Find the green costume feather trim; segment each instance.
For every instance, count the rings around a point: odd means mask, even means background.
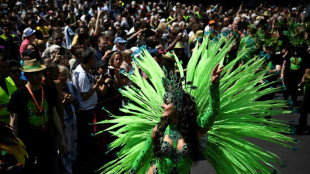
[[[233,69],[236,63],[246,54],[248,49],[242,49],[246,51],[239,53],[237,58],[224,67],[219,88],[220,100],[220,109],[216,116],[209,119],[206,124],[210,124],[206,146],[202,150],[204,155],[218,173],[256,173],[259,171],[262,173],[269,173],[276,168],[274,164],[284,165],[284,163],[274,154],[252,143],[245,138],[255,138],[290,147],[289,143],[294,143],[294,140],[283,134],[291,132],[289,128],[283,121],[273,119],[267,120],[263,117],[287,113],[289,112],[278,108],[285,107],[285,102],[280,100],[264,101],[255,101],[260,97],[277,91],[277,88],[271,89],[265,89],[266,84],[258,85],[258,82],[265,78],[265,73],[258,71],[264,60],[256,57],[251,59],[241,66],[234,70]],[[162,82],[164,74],[160,67],[148,52],[145,49],[140,52],[141,59],[135,59],[134,73],[130,75],[126,74],[132,82],[137,85],[127,87],[119,91],[127,98],[131,101],[120,110],[128,116],[111,116],[115,119],[102,121],[96,124],[113,123],[115,124],[106,130],[118,138],[110,144],[112,150],[117,147],[122,147],[117,159],[106,164],[101,169],[103,173],[124,173],[129,172],[136,158],[140,153],[143,148],[150,133],[159,121],[162,113],[161,106],[163,102],[163,96],[165,92]],[[222,64],[226,53],[233,43],[232,39],[227,41],[222,37],[217,42],[207,39],[210,37],[205,37],[200,47],[196,46],[187,67],[186,81],[193,81],[193,85],[199,88],[195,90],[186,87],[185,91],[190,93],[196,100],[198,117],[203,117],[208,110],[209,106],[210,90],[210,83],[212,69],[218,64]],[[150,162],[153,158],[153,150],[144,152],[143,163],[139,167],[135,173],[146,173],[150,166]],[[139,72],[137,66],[149,77],[149,82],[142,77]],[[180,72],[184,71],[175,55]],[[185,75],[181,72],[181,77]],[[205,143],[202,139],[201,144]],[[199,125],[203,127],[206,125]]]

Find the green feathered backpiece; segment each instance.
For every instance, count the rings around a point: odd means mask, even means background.
[[[279,144],[288,147],[295,141],[284,134],[291,133],[289,128],[282,120],[267,120],[263,117],[287,113],[290,112],[279,109],[285,107],[285,102],[280,100],[260,101],[255,101],[262,96],[280,90],[276,88],[264,88],[267,84],[259,84],[258,82],[265,78],[265,72],[259,70],[265,59],[252,58],[243,65],[233,70],[236,63],[247,54],[247,49],[242,49],[246,51],[239,53],[237,58],[224,67],[220,84],[220,113],[216,118],[214,124],[208,132],[208,141],[201,140],[202,152],[207,159],[218,173],[226,174],[229,173],[271,173],[276,168],[275,164],[280,165],[284,163],[274,154],[261,148],[245,139],[251,137]],[[128,173],[130,170],[135,159],[137,157],[144,145],[151,129],[159,122],[162,114],[162,108],[163,98],[165,91],[162,81],[164,73],[160,67],[150,54],[144,48],[140,53],[140,58],[136,58],[134,62],[134,72],[130,74],[124,74],[136,85],[128,86],[120,90],[123,96],[130,100],[121,110],[127,116],[119,116],[111,115],[115,119],[103,121],[97,124],[113,123],[113,126],[104,131],[110,131],[117,139],[110,144],[111,150],[121,146],[117,159],[106,164],[100,169],[102,173]],[[200,47],[196,46],[187,67],[186,77],[186,81],[193,81],[193,85],[199,87],[195,91],[188,88],[184,90],[190,93],[195,98],[198,111],[198,117],[203,116],[207,111],[209,104],[210,82],[212,69],[218,64],[223,64],[225,55],[233,43],[232,39],[228,40],[222,37],[216,41],[209,40],[206,36]],[[151,151],[148,158],[137,173],[146,173],[149,168],[153,155]],[[177,64],[180,71],[180,76],[184,77],[183,68],[176,57]],[[143,78],[138,71],[138,66],[148,77],[148,81]]]

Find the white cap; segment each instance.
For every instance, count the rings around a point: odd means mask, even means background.
[[[52,45],[49,47],[49,51],[52,52],[56,50],[59,50],[61,47],[57,45]]]
[[[252,15],[251,13],[251,18],[255,18],[257,16],[254,12]]]
[[[246,14],[242,14],[241,17],[243,18],[247,18],[247,15]]]
[[[292,11],[297,11],[296,7],[294,7],[293,6]]]
[[[134,55],[134,57],[138,57],[139,55],[139,47],[133,47],[131,48],[130,48]]]
[[[176,11],[176,6],[175,6],[171,9],[174,11]]]

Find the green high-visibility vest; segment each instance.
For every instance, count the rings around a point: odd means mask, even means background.
[[[192,16],[189,15],[183,15],[183,17],[186,23],[187,23],[189,18]]]
[[[197,16],[199,20],[201,18],[201,14],[200,16],[199,12],[195,12],[195,13]]]
[[[14,82],[11,77],[7,77],[5,80],[8,91],[8,95],[0,86],[0,121],[2,121],[6,123],[9,123],[10,118],[6,116],[10,114],[11,113],[7,111],[7,106],[10,100],[13,93],[13,92],[17,90],[17,88]]]

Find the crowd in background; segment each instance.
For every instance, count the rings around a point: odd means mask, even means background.
[[[307,133],[307,116],[310,104],[309,92],[310,88],[310,43],[309,39],[310,25],[310,4],[303,3],[285,6],[262,3],[252,8],[242,3],[237,9],[217,3],[209,4],[152,1],[58,0],[32,0],[1,1],[0,17],[0,119],[13,127],[25,143],[29,156],[24,171],[44,173],[73,173],[74,169],[81,172],[85,169],[95,169],[117,156],[117,150],[107,153],[113,136],[108,133],[96,134],[109,126],[92,124],[107,119],[110,114],[122,115],[120,108],[128,102],[119,92],[119,88],[129,85],[135,85],[123,74],[131,74],[134,70],[133,61],[139,57],[139,51],[143,48],[147,49],[159,65],[175,73],[179,73],[176,67],[175,54],[185,68],[195,48],[200,45],[204,36],[215,42],[222,37],[235,40],[225,57],[224,64],[230,63],[246,49],[249,52],[238,61],[239,65],[244,64],[251,58],[264,58],[265,62],[260,69],[270,76],[260,83],[267,84],[266,88],[282,87],[283,99],[288,101],[289,109],[301,113],[297,133],[302,134]],[[275,94],[269,94],[258,100],[275,99]],[[302,103],[296,99],[300,95],[304,95]],[[42,114],[42,107],[49,114]],[[147,80],[147,75],[140,71]]]

